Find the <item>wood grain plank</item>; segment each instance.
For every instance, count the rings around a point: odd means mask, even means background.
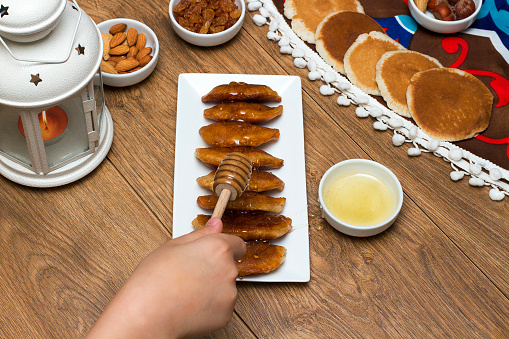
[[[200,339],[211,339],[232,338],[240,338],[251,339],[257,338],[246,326],[236,312],[234,314],[232,320],[226,327],[210,334],[205,336],[200,337]]]
[[[160,61],[154,73],[140,84],[126,88],[105,88],[105,97],[115,123],[115,140],[107,159],[95,172],[76,183],[58,189],[42,190],[21,187],[1,178],[0,213],[0,271],[0,337],[80,337],[86,332],[141,258],[171,235],[173,192],[175,121],[178,74],[188,72],[199,72],[300,75],[303,80],[306,166],[310,229],[312,281],[305,284],[273,284],[239,283],[239,296],[233,321],[224,329],[207,338],[432,337],[501,337],[508,332],[509,296],[507,201],[496,203],[489,200],[486,189],[473,189],[464,182],[451,183],[448,178],[449,167],[442,160],[431,156],[408,158],[405,150],[392,147],[390,133],[375,133],[370,119],[357,120],[352,108],[339,108],[332,98],[321,97],[318,84],[307,81],[307,71],[294,68],[292,57],[279,54],[279,47],[266,39],[267,28],[254,25],[249,14],[239,35],[227,44],[211,48],[196,47],[183,42],[169,26],[167,2],[99,1],[93,0],[79,5],[97,22],[116,17],[128,17],[143,21],[155,30],[161,45]],[[370,158],[391,168],[401,181],[406,195],[401,215],[390,229],[379,236],[363,239],[345,236],[329,227],[320,216],[316,193],[321,176],[333,163],[350,158]]]

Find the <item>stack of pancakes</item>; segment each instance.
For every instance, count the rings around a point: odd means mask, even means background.
[[[489,123],[493,102],[493,96],[490,91],[480,80],[465,72],[455,69],[443,68],[438,60],[418,52],[408,50],[385,34],[384,29],[373,19],[365,14],[358,0],[285,0],[284,13],[292,22],[292,30],[305,41],[316,44],[316,50],[321,57],[338,72],[346,75],[352,84],[369,94],[382,96],[390,109],[404,117],[412,118],[423,131],[433,138],[444,141],[457,141],[472,137],[486,129]]]
[[[337,11],[327,15],[317,28],[315,38],[317,51],[322,58],[338,72],[345,74],[343,60],[347,50],[355,41],[360,34],[367,33],[374,31],[385,33],[382,27],[374,20],[370,17],[362,13],[346,11]]]
[[[358,0],[286,0],[284,4],[284,14],[288,19],[292,20],[291,25],[296,34],[305,41],[311,43],[315,43],[315,33],[319,24],[329,13],[342,10],[347,11],[359,12],[364,13],[363,8]]]
[[[429,56],[414,51],[404,50],[399,50],[385,53],[376,64],[376,71],[375,80],[381,95],[387,103],[387,106],[397,113],[405,117],[411,117],[407,104],[406,96],[406,92],[412,78],[416,73],[433,68],[443,67],[438,60]]]
[[[375,31],[361,34],[349,48],[345,54],[344,60],[345,68],[345,72],[351,82],[364,91],[369,94],[380,95],[380,91],[375,78],[376,74],[376,65],[384,53],[397,50],[404,50],[405,48],[385,34]]]

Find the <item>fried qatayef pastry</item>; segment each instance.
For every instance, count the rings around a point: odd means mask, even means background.
[[[432,138],[443,141],[457,141],[470,138],[483,131],[488,127],[491,115],[493,103],[493,96],[489,89],[476,77],[466,72],[452,68],[435,68],[415,74],[411,79],[407,92],[407,100],[410,113],[419,127]]]
[[[199,133],[205,142],[212,146],[221,147],[250,146],[258,146],[263,144],[272,140],[278,140],[280,135],[279,130],[271,128],[259,126],[244,122],[225,121],[227,122],[217,122],[200,128]]]
[[[286,200],[284,197],[276,198],[265,194],[249,192],[245,192],[234,200],[227,203],[226,210],[241,212],[268,212],[279,213],[283,210]],[[197,202],[200,207],[206,209],[214,209],[215,206],[218,200],[218,196],[212,193],[211,195],[199,196]]]
[[[286,0],[284,3],[284,14],[288,19],[292,20],[291,23],[292,30],[301,38],[305,41],[311,43],[315,43],[315,35],[317,28],[320,23],[329,13],[339,11],[347,11],[364,13],[364,9],[358,0]]]
[[[429,56],[415,51],[405,50],[399,50],[384,53],[376,65],[376,74],[375,79],[382,97],[386,102],[388,107],[397,113],[405,117],[411,117],[408,107],[406,97],[407,89],[411,79],[416,73],[430,69],[443,67],[438,60]]]
[[[228,154],[234,152],[239,152],[248,156],[252,163],[254,169],[274,169],[281,168],[284,164],[284,160],[273,156],[262,150],[251,147],[211,147],[207,148],[197,148],[195,152],[195,156],[204,163],[212,167],[217,167]]]
[[[241,277],[254,274],[268,273],[278,268],[284,262],[286,255],[286,248],[282,246],[270,244],[269,242],[259,241],[249,241],[251,242],[246,242],[247,250],[245,255],[241,258],[235,261],[238,271],[239,271],[238,276]]]
[[[332,13],[325,17],[318,26],[316,33],[316,51],[322,58],[338,72],[345,74],[344,65],[344,57],[347,50],[355,41],[360,34],[367,33],[374,31],[385,33],[382,27],[373,19],[369,16],[362,13],[346,11],[339,11]]]
[[[384,53],[396,50],[406,50],[403,46],[395,41],[385,34],[376,31],[368,33],[361,34],[349,48],[345,54],[344,63],[346,75],[352,83],[368,94],[377,95],[381,94],[375,79],[376,73],[376,64]]]
[[[269,121],[282,114],[283,110],[283,106],[271,107],[263,104],[246,102],[232,102],[230,103],[222,103],[204,110],[204,117],[216,121],[240,121],[250,123],[261,123]]]
[[[260,171],[254,170],[251,174],[250,180],[245,190],[247,192],[262,192],[272,190],[276,190],[283,191],[285,183],[279,178],[271,172]],[[197,178],[198,184],[202,187],[207,188],[213,191],[213,182],[215,174],[215,171],[213,171],[208,174],[204,176]]]
[[[224,102],[237,102],[241,101],[258,102],[281,102],[281,98],[277,92],[273,90],[267,85],[249,84],[242,82],[230,82],[229,84],[219,85],[215,87],[208,93],[202,97],[202,102],[206,103],[211,102],[215,102],[219,103]]]
[[[223,228],[222,232],[240,237],[245,241],[258,240],[271,240],[283,236],[292,230],[292,219],[281,215],[274,215],[254,213],[225,212],[221,219],[223,223]],[[205,225],[212,215],[206,215],[200,214],[191,222],[195,229],[199,229],[205,226]]]

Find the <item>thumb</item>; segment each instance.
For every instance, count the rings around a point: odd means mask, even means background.
[[[207,221],[205,226],[200,229],[194,231],[190,233],[174,239],[173,242],[177,241],[179,244],[183,244],[191,242],[196,240],[206,235],[218,233],[222,233],[223,224],[220,218],[212,218]]]
[[[204,228],[207,229],[207,234],[217,233],[221,233],[222,232],[223,224],[220,218],[214,217],[215,218],[210,218],[207,222]]]

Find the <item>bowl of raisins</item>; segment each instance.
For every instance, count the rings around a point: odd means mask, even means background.
[[[225,43],[234,37],[241,30],[245,15],[245,5],[243,0],[170,0],[169,7],[169,14],[171,23],[176,33],[184,40],[192,44],[200,46],[216,46]]]

